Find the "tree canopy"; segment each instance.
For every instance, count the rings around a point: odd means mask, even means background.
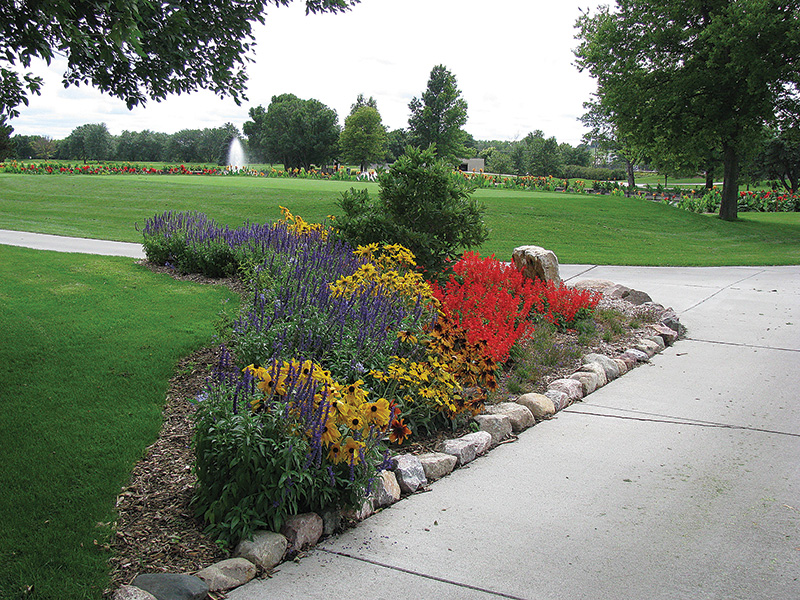
[[[274,95],[267,110],[260,106],[249,109],[250,120],[244,123],[243,130],[248,139],[250,148],[263,152],[267,160],[283,163],[285,169],[302,168],[309,169],[312,164],[321,165],[335,157],[338,151],[339,131],[337,112],[316,99],[303,100],[292,94]]]
[[[432,69],[426,89],[420,98],[414,97],[410,103],[409,133],[411,141],[414,145],[424,148],[435,145],[438,157],[452,162],[463,157],[466,152],[465,145],[466,133],[462,128],[467,122],[467,103],[461,96],[461,92],[458,88],[456,78],[444,65],[437,65]]]
[[[49,63],[58,53],[67,57],[66,85],[88,84],[125,101],[129,108],[145,103],[148,98],[159,100],[170,94],[209,89],[221,96],[230,96],[238,103],[243,99],[247,77],[244,67],[254,46],[253,23],[262,23],[268,5],[287,5],[293,0],[210,0],[204,3],[193,0],[83,0],[79,2],[58,0],[49,2],[12,1],[0,3],[0,120],[18,115],[18,106],[27,103],[28,94],[39,92],[43,80],[28,73],[19,73],[16,68],[28,69],[33,58],[40,58]],[[305,0],[306,13],[346,11],[360,0]]]
[[[598,80],[598,100],[623,139],[634,139],[637,146],[648,148],[653,155],[708,156],[717,148],[724,160],[724,184],[720,217],[735,220],[737,213],[739,166],[742,154],[780,106],[795,106],[800,82],[800,0],[617,0],[614,10],[602,6],[595,15],[584,14],[578,21],[580,45],[575,51],[578,65]]]
[[[340,147],[342,154],[342,160],[352,164],[358,164],[363,172],[369,163],[380,161],[385,157],[387,148],[387,137],[386,130],[381,121],[381,116],[375,107],[365,104],[355,109],[346,119],[340,138]]]

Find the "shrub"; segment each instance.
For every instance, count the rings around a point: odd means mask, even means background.
[[[339,205],[345,214],[336,219],[336,228],[343,237],[354,245],[369,244],[376,242],[399,243],[413,252],[419,265],[432,274],[441,273],[449,260],[454,260],[463,249],[479,245],[488,238],[488,231],[483,221],[484,207],[471,198],[472,188],[461,178],[453,177],[451,167],[444,161],[436,158],[434,147],[423,150],[409,147],[390,169],[379,176],[380,193],[377,199],[371,197],[366,190],[356,191],[352,189],[342,195]]]

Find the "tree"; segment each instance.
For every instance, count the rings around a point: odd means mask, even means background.
[[[11,134],[13,133],[13,127],[6,124],[6,119],[0,116],[0,161],[4,161],[7,157],[11,155],[13,150],[13,146],[11,138]]]
[[[32,136],[31,145],[34,151],[34,156],[46,160],[50,160],[55,155],[57,148],[55,141],[51,138],[47,136]]]
[[[387,146],[386,128],[381,124],[381,116],[375,107],[364,105],[355,109],[345,120],[344,128],[341,133],[339,142],[343,160],[349,163],[359,164],[361,171],[364,171],[369,163],[380,161],[385,157]]]
[[[644,159],[645,153],[644,149],[636,144],[635,139],[630,135],[621,134],[613,121],[611,113],[602,102],[596,100],[584,103],[584,108],[588,110],[580,119],[585,126],[589,127],[589,131],[584,136],[584,141],[594,145],[605,153],[609,153],[622,159],[625,165],[628,185],[628,195],[636,188],[634,166]]]
[[[251,145],[263,151],[268,160],[282,163],[285,169],[302,168],[309,169],[312,164],[321,165],[334,158],[338,150],[339,130],[337,113],[316,99],[303,100],[292,94],[283,94],[278,96],[273,96],[270,104],[266,111],[261,107],[251,108],[249,113],[252,120],[245,123],[243,127]]]
[[[772,131],[756,161],[761,174],[768,178],[779,180],[786,190],[791,193],[797,193],[800,189],[800,127],[791,127],[782,130]]]
[[[471,197],[473,190],[462,179],[452,177],[452,167],[448,162],[436,157],[434,147],[423,149],[409,146],[406,152],[388,170],[379,176],[379,196],[376,200],[364,189],[357,191],[352,189],[342,195],[339,205],[345,213],[334,221],[339,233],[354,245],[377,242],[400,243],[414,253],[418,264],[428,270],[433,277],[442,272],[449,260],[457,259],[463,249],[479,246],[488,238],[488,230],[482,218],[486,208]]]
[[[467,122],[467,103],[461,96],[455,76],[442,65],[437,65],[431,71],[426,90],[420,98],[414,97],[410,103],[409,133],[412,144],[424,148],[435,145],[438,157],[454,163],[465,155],[466,151],[464,145],[466,133],[462,128]]]
[[[549,176],[560,176],[564,163],[555,137],[545,138],[542,130],[537,130],[528,134],[520,143],[522,149],[521,160],[522,168],[520,174],[525,174],[542,177]]]
[[[85,163],[89,160],[108,160],[114,153],[113,138],[104,123],[99,124],[85,124],[74,129],[64,141],[65,150],[68,158],[81,160]]]
[[[797,98],[800,79],[800,0],[708,0],[688,3],[682,0],[617,0],[615,11],[603,6],[593,17],[586,13],[577,21],[581,43],[575,51],[579,68],[588,70],[598,81],[598,98],[621,136],[634,138],[636,145],[651,149],[654,155],[687,147],[708,150],[716,147],[722,152],[724,177],[720,217],[729,221],[737,218],[739,167],[742,153],[759,134],[764,123],[772,119],[779,104]]]
[[[369,107],[377,110],[377,102],[371,95],[368,100],[365,99],[363,94],[359,94],[355,103],[351,107],[350,115],[352,115],[359,109],[363,107]]]
[[[166,154],[168,161],[179,162],[202,162],[200,156],[200,139],[203,131],[196,129],[184,129],[170,135],[166,148]]]
[[[69,64],[63,80],[66,85],[90,84],[126,102],[129,108],[145,103],[148,98],[163,99],[170,94],[209,89],[221,96],[231,96],[238,104],[243,98],[247,77],[244,67],[254,46],[253,23],[264,23],[264,14],[268,5],[287,5],[293,0],[250,0],[197,2],[193,0],[93,0],[80,2],[0,2],[0,116],[17,117],[19,104],[27,104],[27,94],[38,93],[43,80],[29,73],[19,76],[16,67],[29,68],[33,58],[40,58],[49,63],[56,54],[65,55]],[[305,0],[306,12],[343,12],[359,0]]]
[[[387,146],[386,161],[390,163],[395,161],[404,153],[405,149],[409,144],[409,135],[406,129],[396,129],[388,132],[387,135]]]

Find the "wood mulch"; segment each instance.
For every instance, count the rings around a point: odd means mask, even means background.
[[[194,460],[192,447],[193,428],[192,424],[193,400],[204,388],[208,377],[219,356],[219,348],[204,348],[178,362],[175,376],[171,379],[165,401],[163,425],[158,437],[132,471],[129,483],[121,491],[116,502],[118,517],[113,524],[109,541],[102,546],[110,551],[111,583],[105,594],[109,599],[115,590],[131,581],[137,574],[160,572],[193,573],[227,557],[226,553],[203,534],[203,524],[195,517],[190,504],[196,479],[192,471]],[[208,284],[225,285],[241,295],[246,288],[236,279],[214,280],[195,275],[183,276],[170,269],[141,261],[143,265],[156,272],[168,274],[178,279]],[[594,351],[613,356],[624,350],[640,331],[632,331],[612,344],[601,343],[585,352]],[[442,433],[435,437],[410,444],[403,451],[417,453],[433,450],[441,440],[465,433],[467,429],[456,432]],[[548,374],[540,384],[543,390],[548,381],[573,373],[581,365],[577,364],[563,365]]]

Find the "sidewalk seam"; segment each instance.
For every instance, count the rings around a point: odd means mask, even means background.
[[[323,548],[317,547],[317,550],[342,557],[348,558],[411,575],[417,576],[439,582],[480,592],[512,600],[529,600],[529,599],[468,584],[453,581],[440,577],[426,574],[400,567],[387,564],[374,560],[352,555],[345,552],[330,550]]]
[[[684,314],[692,310],[705,303],[712,298],[726,290],[747,280],[763,273],[766,272],[763,268],[737,281],[724,286],[719,289],[710,295],[680,312]]]
[[[720,345],[759,349],[794,352],[800,352],[800,349],[792,348],[786,348],[769,346],[739,342],[730,342],[715,340],[711,340],[688,337],[686,337],[681,340]]]

